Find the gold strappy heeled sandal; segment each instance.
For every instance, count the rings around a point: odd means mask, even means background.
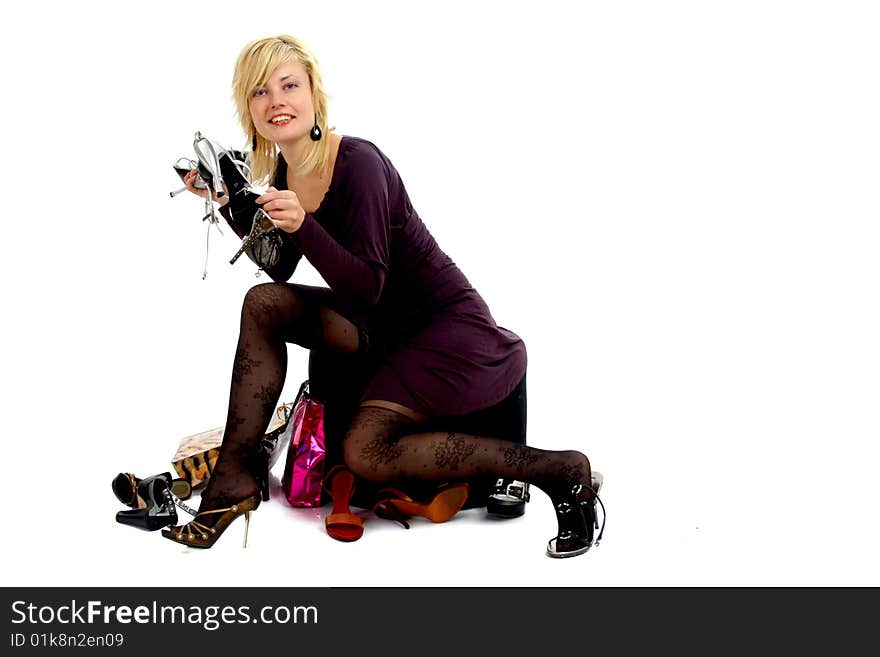
[[[162,530],[162,535],[176,542],[196,548],[210,548],[234,520],[241,515],[245,514],[245,531],[243,547],[246,547],[250,515],[260,504],[260,495],[254,495],[228,508],[203,511],[196,514],[194,520],[182,526],[170,529]],[[210,527],[198,522],[198,518],[209,514],[224,514]]]

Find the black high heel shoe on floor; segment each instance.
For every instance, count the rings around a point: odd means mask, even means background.
[[[147,531],[154,531],[175,524],[177,520],[177,515],[170,487],[164,475],[156,475],[143,480],[137,485],[136,497],[144,502],[144,507],[128,510],[119,511],[116,515],[116,522]]]
[[[145,508],[147,504],[145,499],[139,494],[138,488],[142,480],[131,473],[119,473],[113,480],[111,484],[113,492],[121,503],[134,509]],[[172,479],[169,471],[153,477],[161,477],[165,479],[173,495],[182,500],[188,499],[192,493],[192,487],[187,479],[177,478]]]
[[[504,478],[498,478],[486,504],[486,510],[489,515],[505,518],[512,518],[522,516],[525,512],[526,504],[530,499],[529,486],[527,482]]]
[[[585,553],[592,547],[599,544],[604,531],[605,519],[604,505],[598,495],[603,482],[602,473],[592,472],[591,487],[581,484],[576,484],[564,495],[557,497],[551,497],[557,517],[559,534],[547,543],[547,556],[555,558],[564,558],[576,556]],[[599,528],[596,507],[597,500],[603,511],[602,525],[598,536],[594,538],[594,531]]]

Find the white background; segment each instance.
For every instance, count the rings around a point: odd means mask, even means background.
[[[437,4],[397,2],[21,3],[2,23],[4,180],[2,491],[4,553],[0,573],[4,585],[526,585],[877,585],[878,364],[878,174],[880,170],[880,18],[873,2],[763,2],[446,2]],[[242,520],[210,551],[195,551],[116,523],[110,481],[120,470],[145,475],[168,469],[179,438],[223,423],[242,295],[256,280],[251,262],[226,263],[239,244],[230,230],[212,237],[208,277],[202,281],[205,239],[201,200],[167,195],[180,185],[170,163],[191,153],[196,129],[227,146],[243,146],[229,92],[233,65],[240,48],[251,39],[282,33],[301,37],[322,64],[337,132],[369,138],[393,160],[429,230],[487,300],[498,322],[523,336],[529,351],[529,443],[546,449],[581,449],[604,475],[609,522],[602,546],[582,557],[556,562],[542,554],[556,527],[551,505],[539,490],[521,519],[493,523],[475,509],[442,526],[418,521],[409,532],[370,517],[362,540],[343,545],[324,534],[321,511],[293,510],[277,495],[254,515],[248,548],[241,549]],[[291,345],[286,401],[305,376],[306,353]],[[292,280],[321,285],[316,272],[304,262]]]

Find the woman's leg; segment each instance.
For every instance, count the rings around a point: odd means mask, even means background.
[[[233,363],[228,412],[223,439],[216,464],[206,489],[202,494],[200,510],[224,508],[259,492],[260,488],[255,474],[260,466],[254,461],[260,442],[275,409],[285,381],[287,364],[287,342],[293,343],[308,349],[329,349],[351,353],[358,351],[360,339],[358,327],[329,307],[316,288],[283,283],[268,283],[254,286],[247,292],[242,307],[240,333]],[[206,524],[212,524],[209,515]]]
[[[362,405],[355,417],[345,439],[343,447],[346,464],[360,477],[374,482],[417,481],[446,481],[488,476],[517,479],[537,486],[555,500],[570,493],[574,485],[585,484],[589,488],[591,473],[589,459],[579,451],[549,451],[497,439],[456,432],[419,432],[418,423],[408,414],[382,407]]]

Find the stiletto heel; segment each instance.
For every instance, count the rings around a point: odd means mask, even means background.
[[[278,444],[283,436],[285,441],[289,441],[291,435],[287,432],[292,416],[292,405],[284,405],[276,410],[277,415],[283,423],[262,437],[256,457],[257,465],[255,469],[256,473],[255,477],[260,488],[262,501],[269,501],[270,497],[269,486],[269,472],[279,457],[281,452],[286,448],[286,444]]]
[[[260,505],[261,497],[257,495],[253,495],[230,507],[219,509],[198,512],[193,520],[185,525],[163,530],[162,535],[171,540],[191,547],[204,548],[210,548],[237,517],[245,514],[245,548],[246,545],[250,513]],[[222,514],[213,526],[208,526],[198,521],[198,518],[214,514]]]
[[[268,479],[268,456],[261,453],[258,458],[260,459],[260,463],[257,467],[259,472],[255,476],[256,481],[260,488],[261,501],[269,501],[270,497]]]
[[[245,531],[244,535],[243,548],[246,548],[248,535],[250,518],[252,512],[253,511],[249,510],[245,512]]]
[[[591,486],[596,495],[596,499],[598,499],[598,493],[604,481],[603,475],[598,472],[591,472]],[[595,511],[595,500],[592,502],[593,520],[594,529],[599,530],[600,528],[598,520],[598,515]],[[595,539],[594,545],[598,546],[602,535],[602,531],[600,531],[599,536]],[[599,503],[602,504],[603,514],[603,530],[604,528],[604,505],[599,499]]]
[[[407,530],[411,528],[408,522],[409,516],[402,512],[387,499],[378,501],[375,505],[372,510],[375,515],[380,518],[390,520],[398,523]]]
[[[547,555],[554,558],[563,558],[575,556],[585,553],[592,547],[599,544],[604,531],[605,517],[604,505],[598,494],[604,480],[600,473],[593,473],[589,487],[584,484],[575,484],[569,492],[558,498],[551,497],[557,517],[558,527],[558,535],[548,542]],[[596,501],[602,506],[603,520],[599,535],[594,539],[594,530],[599,528],[596,507]]]

